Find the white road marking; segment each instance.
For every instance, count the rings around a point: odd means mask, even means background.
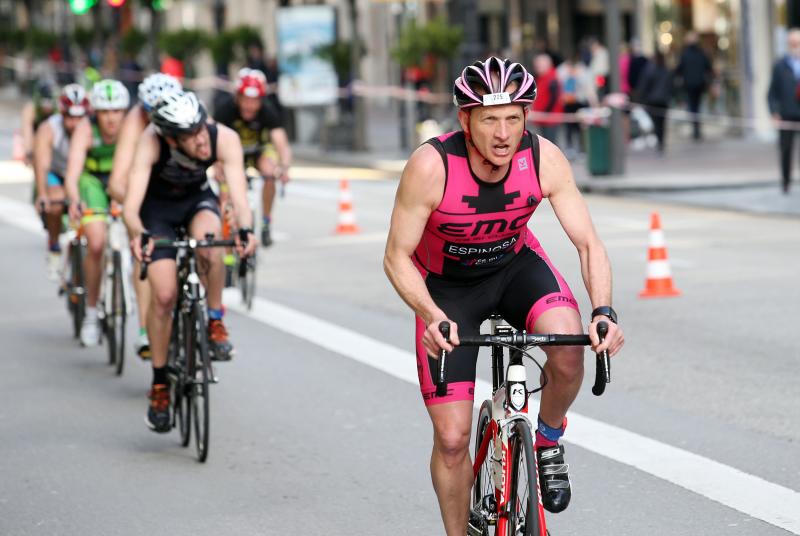
[[[794,534],[800,535],[800,493],[713,460],[571,411],[569,436],[566,441],[620,463],[628,465]],[[224,300],[227,308],[250,318],[415,385],[418,381],[414,354],[324,320],[259,297],[255,297],[251,313],[243,309],[238,289],[226,289]],[[27,203],[0,197],[0,219],[22,230],[43,234],[40,222],[33,208]],[[475,390],[476,407],[491,394],[491,384],[478,379]]]
[[[796,534],[800,534],[800,493],[713,460],[577,413],[569,412],[570,428],[566,441],[623,464],[628,465],[746,514]],[[413,384],[418,384],[415,355],[359,333],[274,302],[256,296],[251,313],[243,309],[238,289],[227,289],[224,299],[227,308],[274,328]],[[479,379],[476,383],[475,395],[476,407],[491,395],[491,384]]]

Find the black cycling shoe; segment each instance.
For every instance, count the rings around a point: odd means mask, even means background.
[[[571,487],[568,472],[569,465],[564,462],[564,448],[561,444],[556,446],[539,448],[536,452],[539,469],[539,478],[543,505],[546,510],[552,513],[558,513],[564,511],[569,504],[571,497]]]
[[[261,231],[261,243],[263,247],[269,247],[273,242],[271,235],[270,228],[270,223],[263,223]]]
[[[171,427],[169,407],[170,407],[170,394],[168,385],[159,384],[153,385],[149,394],[150,404],[146,419],[146,423],[149,428],[155,432],[160,433],[165,433],[170,431]]]

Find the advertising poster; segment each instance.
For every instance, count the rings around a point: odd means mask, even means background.
[[[334,6],[307,6],[287,7],[278,9],[277,26],[278,30],[279,96],[283,105],[291,107],[326,105],[336,102],[338,89],[336,74],[329,62],[319,57],[317,52],[321,47],[333,43],[336,37],[335,16]]]

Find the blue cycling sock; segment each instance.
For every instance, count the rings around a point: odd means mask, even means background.
[[[539,415],[536,433],[536,444],[538,448],[555,446],[563,435],[564,431],[564,425],[558,428],[553,428],[543,421]]]
[[[271,223],[271,216],[263,216],[262,219],[263,223],[268,225],[269,224]]]
[[[208,310],[208,314],[209,320],[220,320],[223,318],[223,314],[224,314],[222,309],[217,309],[209,308]]]
[[[58,241],[49,244],[49,251],[52,253],[60,253],[61,249],[60,245]]]

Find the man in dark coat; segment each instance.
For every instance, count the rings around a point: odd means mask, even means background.
[[[702,96],[708,87],[711,75],[711,61],[699,45],[696,32],[689,32],[685,38],[686,45],[681,54],[678,66],[675,72],[676,76],[682,79],[684,89],[686,92],[689,111],[693,114],[699,113]],[[695,115],[693,121],[693,138],[697,140],[701,139],[700,119]]]
[[[800,122],[800,29],[792,29],[788,34],[788,53],[774,64],[768,94],[768,105],[774,121],[795,121]],[[782,185],[784,193],[788,193],[791,179],[791,165],[793,145],[795,130],[784,125],[780,127],[779,143],[781,159]]]

